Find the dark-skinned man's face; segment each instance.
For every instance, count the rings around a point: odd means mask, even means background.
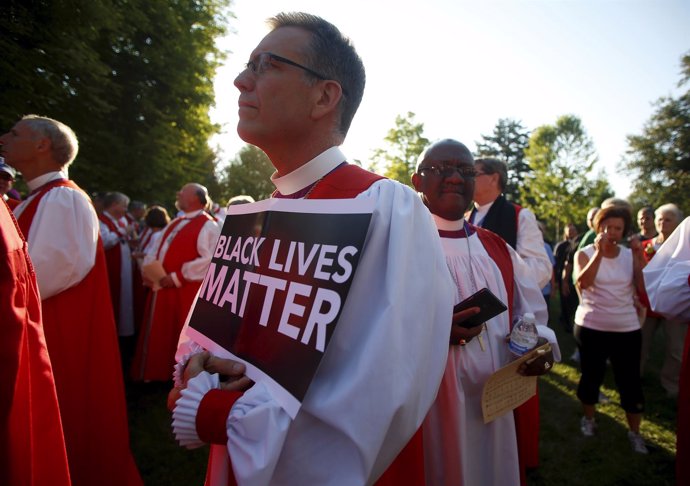
[[[444,140],[433,145],[427,149],[417,170],[412,177],[412,181],[416,190],[422,194],[422,200],[432,213],[448,220],[457,220],[461,218],[472,200],[474,193],[474,161],[471,154],[467,148],[458,142],[448,140]]]

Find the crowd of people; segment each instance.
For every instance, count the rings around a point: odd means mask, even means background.
[[[611,198],[587,214],[588,233],[578,236],[577,221],[566,226],[563,240],[552,250],[534,213],[506,199],[507,167],[500,159],[475,159],[465,144],[450,138],[433,143],[421,153],[411,180],[414,190],[349,163],[340,149],[360,103],[365,85],[364,65],[352,44],[334,25],[307,13],[281,13],[269,20],[270,29],[234,82],[239,92],[239,137],[265,151],[274,167],[274,198],[371,202],[373,209],[366,240],[337,327],[297,413],[291,416],[267,385],[249,380],[244,363],[214,355],[187,332],[187,319],[215,251],[227,210],[213,204],[205,187],[192,181],[178,190],[174,218],[160,205],[147,205],[116,191],[88,196],[67,174],[78,151],[77,137],[69,126],[45,116],[26,115],[0,138],[4,162],[0,163],[2,254],[2,314],[9,338],[3,342],[3,396],[0,437],[4,447],[0,483],[11,485],[143,485],[130,448],[124,390],[125,380],[172,382],[168,400],[176,439],[189,449],[211,443],[206,485],[526,485],[526,471],[539,465],[539,393],[515,409],[485,424],[482,412],[482,388],[492,374],[513,361],[506,339],[519,316],[535,315],[539,344],[550,343],[550,350],[521,365],[517,372],[528,377],[546,374],[561,357],[555,332],[547,327],[550,294],[560,295],[560,325],[576,339],[581,375],[576,394],[582,404],[581,431],[586,438],[596,435],[596,407],[609,362],[629,425],[628,438],[635,453],[648,453],[640,428],[645,399],[640,381],[654,333],[661,327],[667,337],[661,384],[669,395],[687,404],[688,357],[687,330],[690,280],[687,267],[688,227],[675,204],[639,209],[639,233],[632,236],[632,209],[626,201]],[[477,327],[464,327],[480,307],[454,311],[454,305],[487,288],[508,308]],[[689,480],[690,444],[678,434],[678,485]],[[11,186],[20,171],[30,191],[23,199]],[[228,205],[253,203],[248,196],[237,196]],[[688,418],[680,412],[680,429],[688,434]],[[661,284],[671,289],[660,297]]]

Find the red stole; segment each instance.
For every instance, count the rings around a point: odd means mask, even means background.
[[[375,182],[385,177],[370,172],[351,164],[343,164],[332,171],[314,185],[313,190],[305,197],[309,199],[351,199],[367,189]],[[421,427],[376,484],[378,486],[398,486],[406,484],[423,484],[424,478],[422,440]],[[213,469],[213,454],[210,454],[205,485],[209,486],[210,482],[209,472]],[[235,394],[226,393],[224,399],[228,403],[233,402],[238,399]],[[227,486],[237,486],[236,480],[233,475],[229,473]],[[197,422],[207,423],[211,418],[197,416]],[[224,424],[227,417],[227,412],[221,412],[222,416],[216,419],[222,419]],[[227,459],[231,463],[231,459],[228,454]]]
[[[0,343],[0,440],[0,484],[19,486],[70,486],[70,481],[65,446],[51,362],[47,351],[42,323],[40,300],[35,276],[24,240],[8,206],[3,201],[0,205],[0,312],[2,316],[3,338]]]
[[[135,380],[146,380],[167,381],[172,378],[172,372],[175,362],[174,357],[180,333],[202,281],[187,281],[182,274],[181,268],[184,263],[198,258],[197,241],[200,232],[206,222],[213,219],[207,214],[203,212],[193,218],[174,236],[162,261],[163,266],[168,274],[175,272],[181,283],[181,287],[162,288],[155,292],[149,292],[146,303],[143,324],[139,337],[136,351],[131,370],[131,377]],[[163,244],[183,218],[177,218],[165,229],[159,244],[157,255],[159,259]]]
[[[199,234],[202,228],[207,221],[212,221],[212,217],[203,212],[191,219],[189,223],[177,233],[168,248],[162,263],[168,273],[176,272],[182,283],[185,283],[181,270],[183,264],[200,256],[197,250],[197,242]],[[160,257],[160,253],[164,242],[168,237],[176,223],[172,222],[164,231],[158,251],[157,257]],[[197,287],[202,283],[198,282]]]
[[[368,189],[372,184],[384,178],[384,177],[365,170],[356,165],[347,164],[337,168],[317,183],[307,198],[312,199],[351,199]],[[374,485],[379,486],[423,485],[425,480],[424,471],[423,436],[421,426],[391,464]]]
[[[687,332],[686,337],[679,382],[677,430],[676,480],[676,484],[681,485],[685,485],[690,484],[690,332]],[[690,285],[690,274],[688,277],[688,285]]]
[[[99,237],[94,267],[80,283],[56,295],[42,301],[44,330],[53,368],[63,426],[73,486],[139,486],[143,484],[129,447],[129,438],[124,389],[116,330],[110,299],[104,251]],[[45,194],[53,188],[66,187],[82,191],[74,182],[67,180],[55,180],[42,187],[20,216],[19,225],[27,236],[40,201]]]
[[[526,485],[526,468],[534,468],[538,466],[539,441],[539,398],[537,389],[537,394],[515,410],[514,415],[518,445],[518,453],[520,466],[521,484]],[[508,293],[509,300],[508,304],[510,316],[509,317],[512,329],[513,311],[512,307],[514,291],[514,278],[512,261],[505,242],[496,233],[477,227],[478,235],[487,252],[496,263],[502,274]]]
[[[114,316],[116,323],[119,322],[120,299],[121,279],[121,255],[120,242],[110,248],[105,250],[105,256],[110,288],[110,293]],[[99,220],[105,224],[111,232],[120,234],[118,226],[113,222],[111,218],[104,214],[98,214]]]

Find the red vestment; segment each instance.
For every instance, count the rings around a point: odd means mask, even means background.
[[[104,249],[109,283],[111,300],[114,314],[115,322],[119,322],[120,299],[121,279],[121,251],[119,243],[108,249]],[[98,214],[99,220],[107,226],[109,230],[115,233],[119,233],[119,228],[109,217],[104,214]]]
[[[110,299],[106,265],[102,245],[99,238],[94,266],[84,279],[76,285],[47,299],[42,302],[44,330],[52,364],[62,419],[72,482],[76,486],[138,486],[143,484],[130,450],[125,398],[117,335]],[[82,191],[74,182],[67,180],[56,180],[45,185],[23,211],[18,220],[20,227],[29,240],[31,225],[42,197],[51,190],[59,190],[64,187]]]
[[[8,207],[3,201],[0,205],[0,312],[2,319],[3,338],[0,343],[0,440],[0,484],[16,486],[67,486],[71,484],[53,372],[46,346],[42,324],[40,300],[34,271],[30,261],[26,244]]]
[[[676,484],[679,486],[690,484],[690,332],[686,333],[685,345],[679,382],[677,433],[676,477]],[[687,282],[690,286],[690,275]]]
[[[185,281],[181,270],[183,264],[200,256],[197,249],[197,241],[203,225],[213,219],[207,214],[203,212],[193,218],[174,236],[161,263],[168,274],[175,272],[182,282],[181,287],[162,288],[148,294],[144,316],[144,321],[139,336],[136,353],[131,367],[131,377],[135,380],[143,380],[166,381],[171,380],[175,361],[175,353],[181,330],[202,281]],[[160,249],[174,228],[182,219],[175,220],[165,229],[160,241],[157,257],[160,257]]]
[[[371,185],[384,177],[362,169],[355,165],[347,164],[338,167],[318,182],[306,197],[310,199],[351,199],[368,189]],[[375,484],[381,486],[420,485],[424,484],[424,461],[422,444],[423,440],[421,426],[397,457]],[[239,398],[239,394],[227,392],[221,395],[208,393],[202,400],[197,413],[197,424],[199,436],[203,438],[210,438],[211,434],[216,437],[213,443],[226,447],[227,441],[225,437],[217,437],[211,432],[219,427],[224,428],[228,412],[234,402]],[[218,458],[212,454],[209,459],[206,485],[210,485],[211,477],[211,471],[215,470],[214,461]],[[227,481],[228,486],[237,486],[234,477],[230,474]],[[207,404],[212,401],[212,405]]]
[[[539,396],[537,390],[535,395],[526,402],[514,410],[515,425],[518,444],[518,454],[520,465],[520,478],[522,486],[526,486],[526,469],[538,467],[539,447]],[[509,297],[509,308],[511,328],[513,320],[512,309],[514,280],[510,256],[506,252],[504,241],[496,236],[493,232],[485,231],[478,231],[478,235],[488,253],[495,262],[503,275]]]

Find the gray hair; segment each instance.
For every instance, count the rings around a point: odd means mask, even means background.
[[[481,164],[482,172],[489,174],[499,174],[499,181],[498,181],[501,192],[505,192],[507,184],[507,164],[500,160],[493,158],[481,158],[475,160],[475,164]]]
[[[239,195],[231,198],[228,202],[228,206],[234,205],[251,203],[255,202],[254,198],[248,195]]]
[[[119,192],[108,192],[103,198],[103,208],[107,209],[115,204],[119,203],[123,203],[127,206],[130,200],[128,196],[123,193]]]
[[[317,16],[300,12],[281,12],[267,21],[273,31],[281,27],[296,27],[307,31],[313,36],[309,46],[309,52],[304,53],[309,67],[327,79],[335,80],[341,85],[343,94],[339,103],[340,117],[338,132],[344,137],[347,133],[363,96],[366,79],[364,66],[350,39],[345,36],[332,24]]]
[[[32,114],[28,114],[21,119],[30,127],[32,131],[36,132],[50,140],[53,159],[63,168],[69,166],[75,158],[78,152],[78,140],[73,130],[63,123],[53,119]]]
[[[673,203],[668,203],[658,207],[654,212],[655,217],[659,217],[664,213],[670,213],[675,215],[677,223],[681,221],[683,217],[682,211]]]

